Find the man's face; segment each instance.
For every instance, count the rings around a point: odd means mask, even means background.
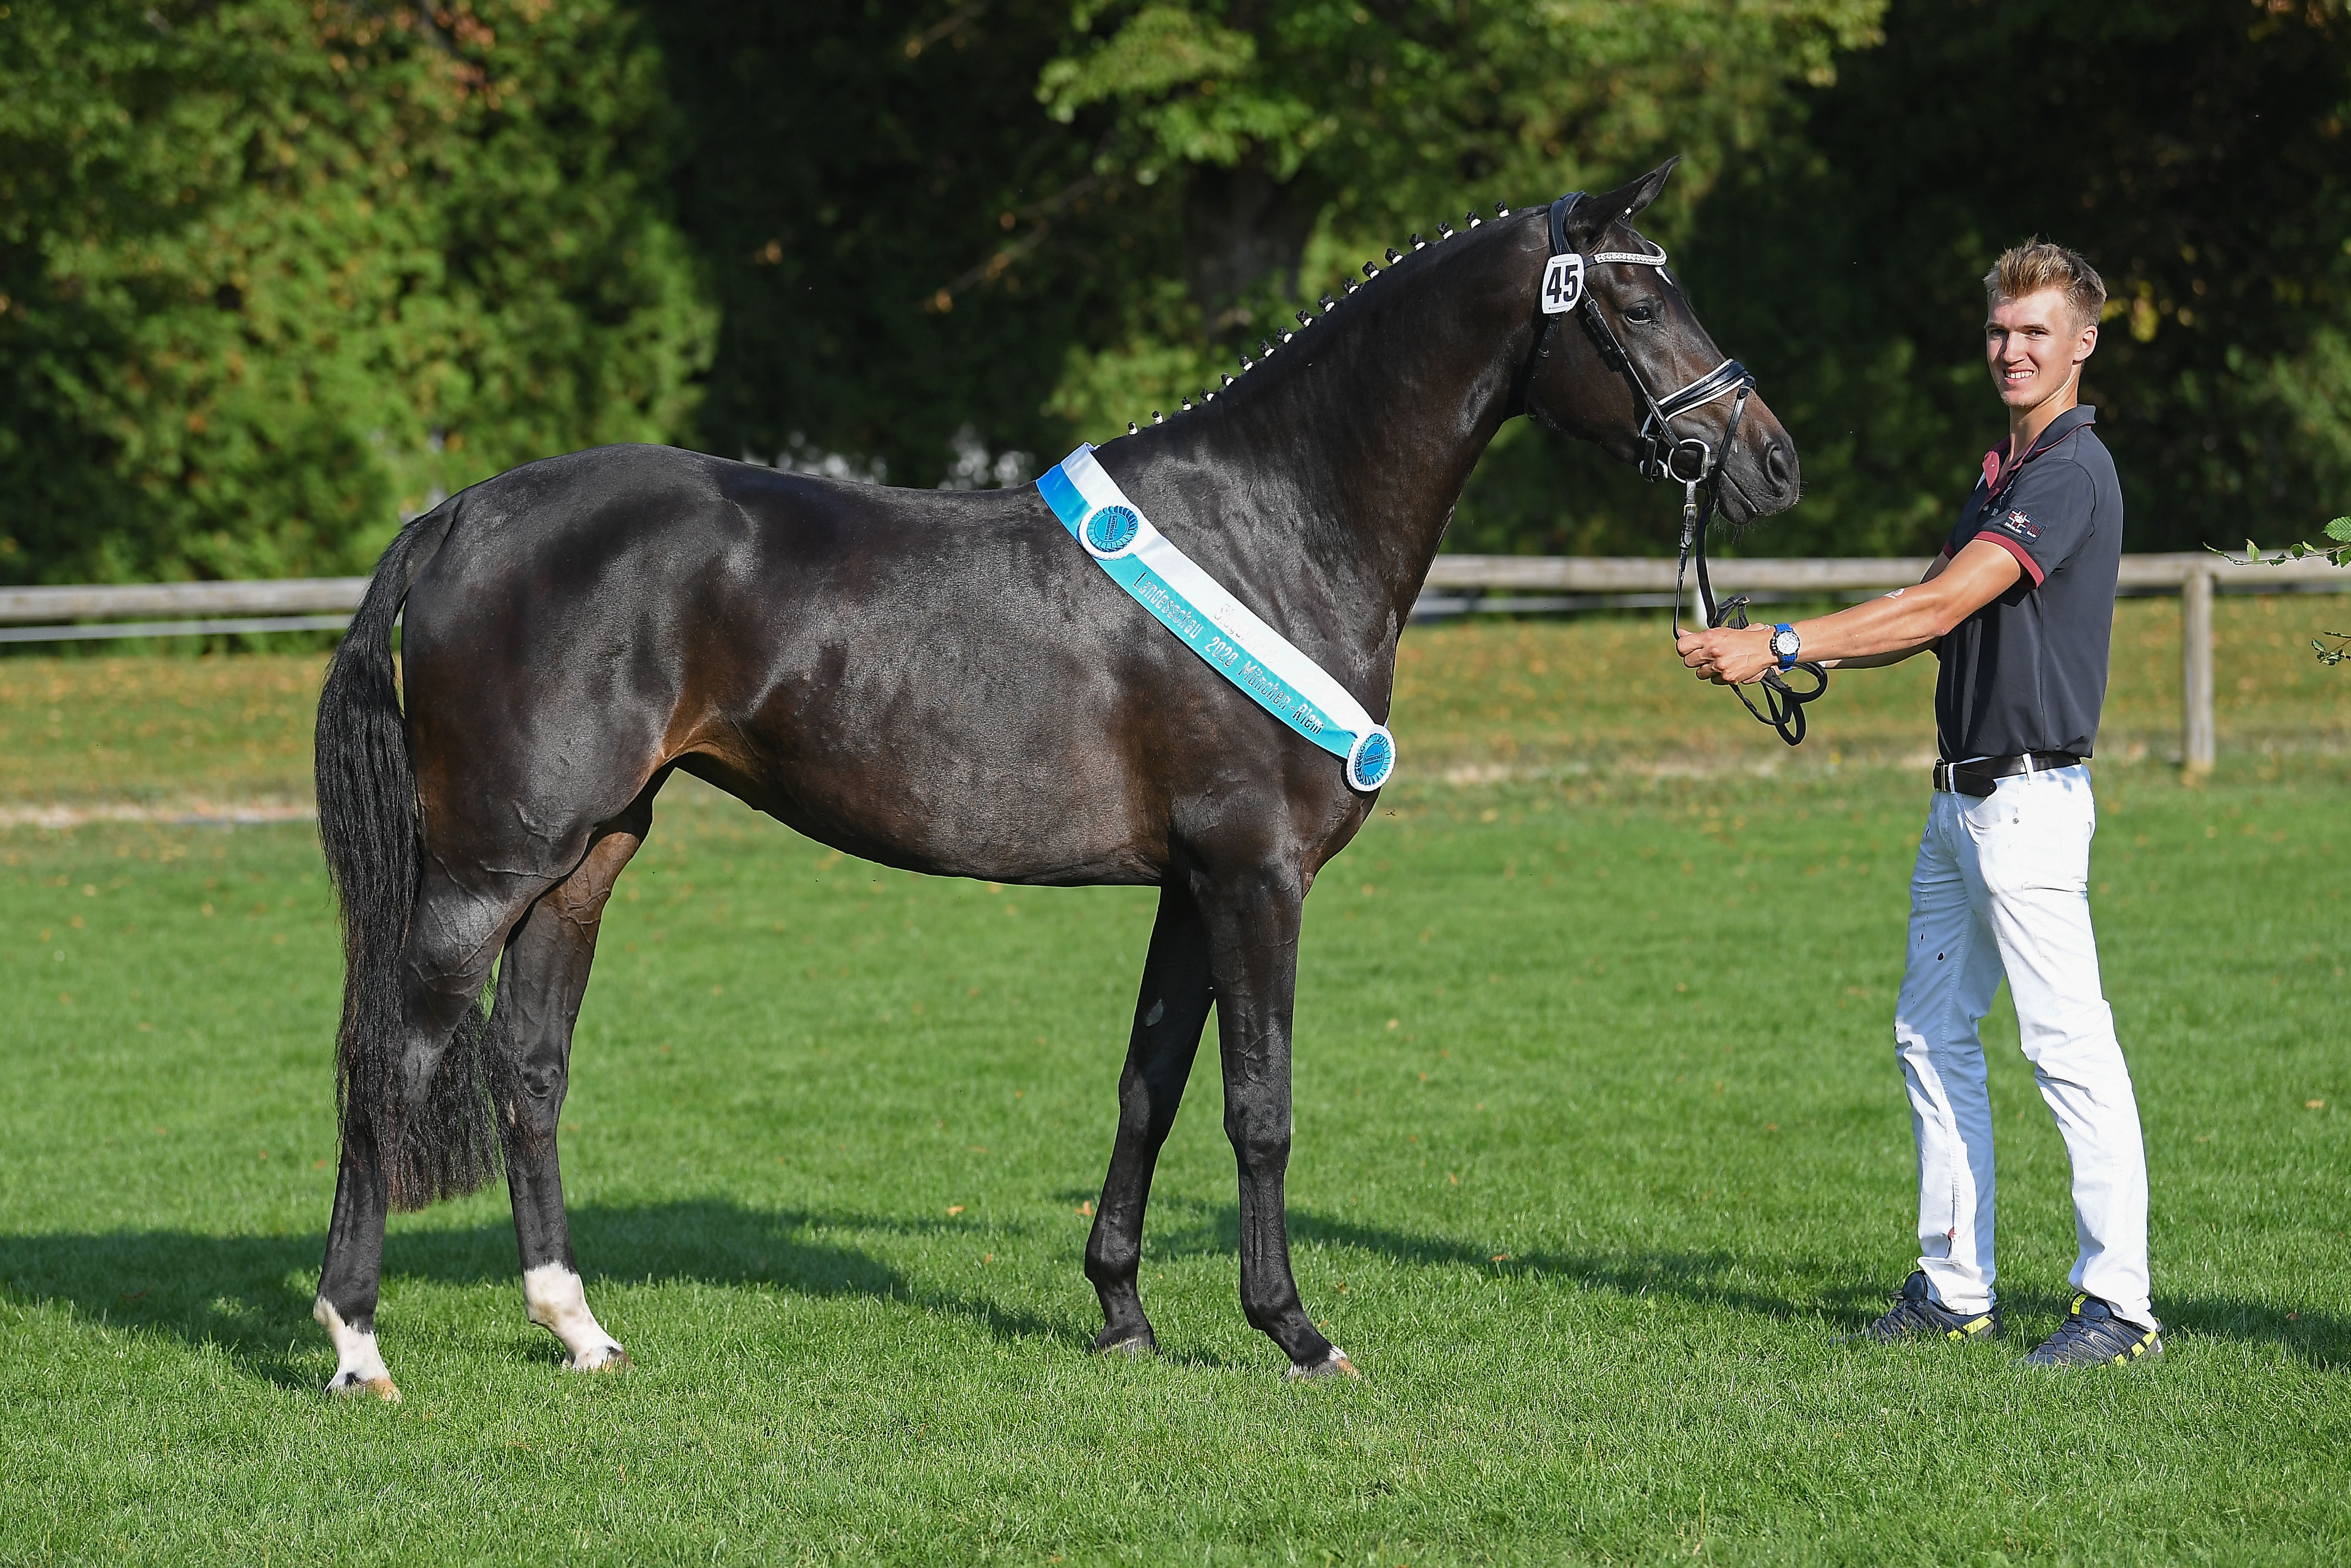
[[[2001,300],[1991,309],[1986,329],[1987,357],[1992,378],[2004,403],[2012,410],[2032,409],[2064,390],[2077,366],[2095,349],[2097,324],[2079,322],[2062,288],[2049,288],[2023,298]]]

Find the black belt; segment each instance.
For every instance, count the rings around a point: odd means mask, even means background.
[[[1994,794],[1999,779],[2073,767],[2084,760],[2077,755],[2061,751],[2036,751],[1959,763],[1938,760],[1934,766],[1934,788],[1939,791],[1957,792],[1979,799]]]

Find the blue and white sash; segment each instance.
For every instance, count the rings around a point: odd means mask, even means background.
[[[1039,488],[1061,521],[1109,576],[1213,668],[1292,730],[1344,761],[1346,783],[1367,794],[1388,782],[1395,760],[1393,737],[1332,677],[1223,589],[1146,520],[1094,458],[1089,443],[1039,478]]]

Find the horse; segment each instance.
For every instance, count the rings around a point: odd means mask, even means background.
[[[660,446],[623,444],[538,460],[475,485],[407,523],[384,553],[324,680],[316,733],[319,834],[341,907],[347,978],[337,1042],[340,1172],[314,1312],[339,1356],[329,1390],[400,1397],[375,1338],[385,1217],[508,1179],[528,1320],[557,1336],[573,1370],[619,1369],[629,1358],[590,1310],[569,1237],[557,1148],[571,1040],[607,898],[649,831],[663,783],[681,768],[832,848],[911,872],[1033,885],[1134,884],[1160,890],[1117,1092],[1116,1134],[1082,1262],[1104,1318],[1096,1351],[1155,1350],[1137,1282],[1147,1193],[1213,1004],[1238,1186],[1240,1305],[1298,1375],[1356,1375],[1302,1306],[1290,1262],[1283,1187],[1291,1145],[1292,1012],[1303,899],[1377,799],[1164,629],[1088,559],[1037,488],[927,492],[841,481]],[[1471,468],[1506,419],[1521,414],[1627,462],[1654,448],[1650,386],[1692,387],[1728,362],[1632,221],[1664,188],[1671,162],[1604,195],[1479,218],[1374,267],[1221,390],[1100,447],[1095,461],[1180,549],[1385,723],[1399,638]],[[1792,506],[1800,488],[1794,443],[1746,382],[1737,402],[1697,411],[1721,448],[1714,477],[1723,518],[1739,524]],[[1591,261],[1583,332],[1554,332],[1537,298],[1562,236]]]

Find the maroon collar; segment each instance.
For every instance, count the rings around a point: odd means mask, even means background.
[[[2095,405],[2078,404],[2052,421],[2020,461],[2004,466],[2001,456],[2010,444],[2006,441],[1986,453],[1981,468],[1988,501],[1996,500],[2014,481],[2025,465],[2050,450],[2058,443],[2096,420]]]

